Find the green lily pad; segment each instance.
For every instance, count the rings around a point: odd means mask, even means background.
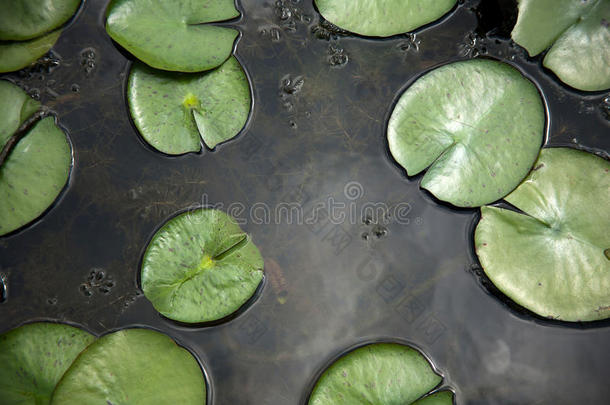
[[[480,206],[500,199],[514,189],[529,171],[538,154],[544,134],[545,114],[541,98],[535,86],[514,68],[504,63],[485,59],[476,59],[446,65],[429,72],[414,82],[402,95],[393,111],[388,124],[388,140],[391,153],[396,161],[412,176],[428,168],[420,185],[439,199],[460,207]]]
[[[541,316],[566,321],[588,321],[610,318],[610,226],[610,162],[587,152],[565,148],[542,149],[534,169],[518,188],[504,199],[519,209],[524,213],[493,207],[481,207],[481,219],[475,231],[475,241],[476,251],[485,272],[496,286],[505,294],[517,303]]]
[[[34,405],[48,404],[56,384],[81,351],[94,341],[95,337],[87,332],[68,325],[41,322],[25,325],[0,335],[0,404],[30,404]]]
[[[221,319],[235,312],[252,297],[263,278],[263,260],[257,248],[231,217],[220,211],[212,209],[198,209],[173,217],[159,229],[150,242],[143,257],[141,276],[142,287],[145,295],[152,303],[156,310],[168,318],[181,322],[198,323]]]
[[[51,405],[114,404],[164,404],[201,405],[206,403],[206,387],[203,374],[196,359],[185,349],[178,346],[173,340],[161,333],[145,329],[130,329],[120,331],[103,336],[84,350],[67,371],[56,388],[51,401]]]
[[[527,50],[530,55],[535,56],[551,46],[543,61],[544,66],[550,69],[565,83],[577,89],[588,91],[604,90],[610,88],[610,0],[519,0],[519,13],[517,22],[512,33],[513,40]]]
[[[143,0],[113,0],[108,7],[107,14],[106,31],[115,41],[141,61],[157,69],[186,72],[198,72],[214,68],[223,63],[231,54],[234,42],[240,32],[230,28],[215,26],[209,23],[225,21],[239,16],[233,0],[175,0],[171,1]]]
[[[361,347],[343,356],[332,364],[320,377],[316,383],[309,400],[310,405],[368,404],[383,405],[434,404],[453,404],[442,399],[446,396],[434,397],[442,402],[428,402],[424,399],[418,400],[431,391],[442,381],[442,377],[435,372],[426,358],[416,350],[407,346],[393,343],[376,343]]]
[[[0,41],[0,73],[16,71],[28,66],[37,60],[49,51],[53,46],[61,34],[61,30],[57,30],[48,34],[26,41],[8,41],[6,42]]]
[[[314,0],[320,13],[326,20],[343,29],[360,35],[384,37],[400,34],[412,31],[438,19],[451,10],[458,0],[428,0],[424,2],[417,0],[389,0],[381,1],[359,0]]]
[[[16,230],[40,216],[57,198],[67,181],[69,176],[72,160],[71,148],[65,133],[56,125],[53,117],[46,117],[36,123],[25,136],[18,141],[0,168],[0,235]],[[0,146],[4,146],[22,122],[28,118],[39,104],[30,99],[21,89],[7,82],[0,81]]]
[[[165,72],[152,69],[142,64],[135,64],[131,71],[128,86],[128,99],[131,115],[142,137],[154,148],[165,153],[174,155],[200,151],[202,139],[209,148],[235,137],[245,125],[251,108],[251,96],[248,80],[241,66],[235,57],[231,57],[217,69],[203,73],[191,74]]]
[[[4,4],[0,16],[0,40],[7,41],[20,41],[29,40],[40,36],[61,26],[65,23],[75,14],[79,7],[81,2],[80,0],[10,0],[10,4]]]

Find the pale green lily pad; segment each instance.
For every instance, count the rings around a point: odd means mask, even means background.
[[[518,188],[504,199],[519,209],[524,213],[493,207],[481,207],[481,219],[475,231],[475,247],[483,269],[495,286],[517,303],[541,316],[566,321],[589,321],[610,318],[610,258],[607,254],[610,248],[610,162],[587,152],[565,148],[542,149],[534,169]]]
[[[53,117],[46,117],[35,124],[24,137],[18,141],[0,168],[0,235],[16,230],[40,216],[56,199],[68,180],[72,161],[71,147],[65,133],[56,125]],[[39,104],[31,99],[18,87],[8,82],[0,81],[0,147],[4,146],[17,128],[35,111]]]
[[[426,358],[416,350],[404,345],[393,343],[375,343],[358,348],[343,356],[333,363],[320,377],[316,383],[309,399],[309,405],[344,405],[371,404],[380,405],[437,404],[452,404],[452,393],[448,402],[444,399],[445,395],[426,400],[428,401],[437,400],[441,402],[427,402],[422,397],[432,391],[442,381],[442,377],[435,372]]]
[[[16,71],[28,66],[37,60],[49,51],[53,46],[61,34],[61,30],[57,30],[48,34],[26,41],[0,41],[0,73]]]
[[[565,83],[577,89],[588,91],[604,90],[610,88],[610,0],[519,0],[519,13],[517,22],[512,33],[513,40],[527,50],[530,55],[534,56],[551,47],[544,59],[544,66],[550,69]]]
[[[95,337],[87,332],[68,325],[41,322],[25,325],[0,335],[0,404],[7,404],[37,405],[48,404],[56,384],[81,351],[94,341]]]
[[[107,14],[106,31],[115,41],[141,61],[157,69],[186,72],[198,72],[214,68],[223,63],[231,54],[234,42],[239,33],[236,29],[216,26],[211,23],[228,20],[239,16],[233,0],[178,0],[168,1],[146,0],[113,0],[108,7]]]
[[[159,404],[202,405],[206,404],[206,388],[204,376],[196,359],[185,349],[178,346],[173,340],[161,333],[145,329],[129,329],[116,332],[103,336],[84,350],[67,371],[56,388],[51,401],[51,405],[81,405],[86,404],[115,405],[128,404],[132,405]]]
[[[244,126],[248,118],[251,106],[251,95],[247,77],[241,66],[235,57],[231,57],[217,69],[207,72],[192,74],[164,72],[152,69],[142,64],[135,64],[131,71],[128,86],[128,99],[131,115],[142,137],[154,148],[165,153],[174,155],[200,151],[202,139],[209,148],[213,148],[218,144],[236,136]]]
[[[326,20],[343,29],[360,35],[384,37],[400,34],[412,31],[438,19],[451,10],[458,0],[386,0],[382,1],[360,0],[314,0],[320,13]]]
[[[480,206],[500,199],[514,189],[529,171],[538,154],[544,134],[545,114],[541,97],[535,86],[518,71],[508,64],[486,59],[477,59],[448,64],[426,74],[414,82],[402,95],[393,111],[388,124],[388,139],[390,151],[396,161],[412,176],[428,168],[420,185],[439,199],[460,207]]]
[[[0,40],[5,41],[21,41],[33,39],[62,26],[65,23],[74,15],[80,6],[81,0],[8,0],[7,3],[2,5],[2,11],[0,14]]]
[[[189,323],[201,323],[221,319],[235,312],[252,297],[263,278],[263,260],[258,250],[246,233],[242,231],[233,218],[218,210],[210,209],[197,209],[179,215],[171,219],[159,229],[150,242],[143,257],[141,273],[142,288],[145,295],[162,315],[177,321]]]

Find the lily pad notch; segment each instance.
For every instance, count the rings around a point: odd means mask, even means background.
[[[43,106],[39,102],[32,99],[21,89],[8,81],[0,81],[0,236],[17,231],[40,217],[55,204],[68,185],[73,165],[73,147],[67,134],[56,122],[56,118]]]
[[[591,153],[571,148],[543,148],[534,168],[523,182],[504,199],[520,211],[492,206],[481,207],[481,217],[476,227],[474,237],[475,250],[484,271],[496,288],[517,304],[543,318],[569,322],[584,322],[601,320],[610,318],[610,226],[610,162]]]
[[[452,388],[442,385],[443,377],[436,369],[433,364],[421,351],[410,344],[399,342],[374,341],[374,342],[362,343],[345,351],[326,366],[316,378],[305,402],[309,405],[350,405],[356,403],[368,403],[378,405],[453,405],[455,396]]]
[[[232,319],[256,299],[264,281],[264,263],[259,251],[248,234],[241,230],[235,219],[221,211],[209,208],[196,208],[180,213],[167,221],[157,230],[146,247],[141,264],[140,283],[145,296],[159,313],[169,319],[179,323],[200,326],[211,326]]]
[[[53,46],[59,37],[63,29],[77,14],[83,3],[81,0],[22,0],[17,2],[11,7],[5,7],[0,15],[0,73],[11,72],[27,67],[48,52]]]
[[[543,60],[544,66],[554,72],[561,81],[574,88],[584,91],[602,91],[610,88],[610,0],[518,0],[519,10],[517,22],[511,34],[513,40],[526,49],[529,55],[533,57],[549,49]]]
[[[148,144],[160,152],[170,155],[179,155],[192,152],[196,153],[202,151],[202,144],[212,151],[218,145],[236,137],[246,129],[253,107],[252,86],[247,74],[235,56],[232,56],[214,70],[197,73],[166,72],[153,69],[139,62],[134,63],[130,72],[127,88],[127,99],[131,117],[139,133]]]
[[[419,77],[404,90],[393,109],[387,125],[387,136],[390,153],[395,160],[406,172],[407,176],[414,176],[426,170],[419,185],[437,198],[458,207],[476,207],[497,201],[513,190],[528,173],[536,159],[547,133],[546,106],[538,88],[518,70],[509,64],[490,59],[478,58],[448,64],[435,68]]]

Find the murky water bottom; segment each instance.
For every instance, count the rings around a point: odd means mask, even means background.
[[[105,34],[102,21],[106,0],[90,0],[60,39],[46,65],[34,72],[7,75],[55,110],[74,144],[75,164],[67,191],[43,219],[15,234],[0,239],[0,272],[9,292],[0,304],[0,332],[34,319],[56,319],[78,323],[96,333],[137,325],[149,325],[170,335],[197,355],[207,371],[214,404],[287,404],[304,402],[316,376],[335,356],[362,342],[384,340],[411,342],[425,352],[455,390],[460,404],[606,404],[610,394],[606,376],[610,374],[609,324],[565,325],[537,319],[489,293],[472,251],[471,234],[478,210],[453,210],[418,188],[419,177],[407,178],[388,153],[385,129],[392,106],[405,87],[424,72],[449,61],[478,56],[494,57],[513,63],[535,81],[545,96],[551,117],[547,145],[572,145],[601,152],[610,150],[605,94],[582,94],[567,89],[541,68],[540,58],[528,60],[523,50],[502,39],[482,36],[473,1],[466,1],[441,22],[413,34],[378,41],[342,35],[321,24],[310,0],[241,0],[240,8],[245,15],[237,24],[243,33],[235,52],[248,73],[254,89],[254,108],[248,127],[239,137],[211,151],[171,158],[154,151],[139,138],[128,117],[124,92],[130,61]],[[240,315],[223,324],[202,328],[185,327],[160,317],[138,289],[137,278],[142,251],[157,226],[177,211],[200,204],[216,206],[241,219],[265,258],[266,281],[256,301]],[[281,208],[289,202],[302,207],[303,221]],[[314,221],[306,221],[321,203],[325,208]],[[366,211],[373,203],[380,203],[385,211]],[[332,202],[340,205],[335,214],[329,211]]]

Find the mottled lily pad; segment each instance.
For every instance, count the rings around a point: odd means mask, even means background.
[[[610,162],[587,152],[565,148],[542,149],[534,169],[518,188],[504,199],[519,209],[522,213],[495,207],[481,207],[481,219],[475,231],[475,243],[477,254],[486,273],[494,284],[505,294],[517,303],[541,316],[566,321],[592,321],[610,317],[610,210]]]
[[[610,88],[610,0],[519,0],[519,13],[517,22],[512,33],[513,40],[526,49],[532,57],[551,47],[543,62],[545,67],[549,68],[565,83],[577,89],[588,91],[604,90]]]
[[[263,260],[257,248],[231,217],[220,211],[212,209],[197,209],[179,215],[171,219],[160,228],[149,243],[143,258],[141,274],[142,287],[145,295],[152,303],[156,310],[170,319],[190,323],[200,323],[221,319],[235,312],[252,297],[263,277]]]
[[[397,162],[406,169],[408,175],[413,176],[428,168],[420,185],[439,199],[461,207],[479,206],[498,200],[514,189],[529,171],[538,154],[544,134],[545,114],[541,98],[535,86],[519,72],[508,64],[486,59],[476,59],[446,65],[429,72],[414,82],[400,98],[390,117],[388,128],[388,140],[391,153]]]
[[[51,49],[61,34],[61,30],[57,30],[48,34],[26,41],[14,41],[0,42],[0,73],[16,71],[28,66],[40,58]]]
[[[316,383],[309,400],[310,405],[368,404],[383,405],[433,404],[452,405],[453,395],[449,390],[423,398],[442,382],[442,377],[435,372],[426,358],[415,349],[400,344],[390,343],[376,343],[361,347],[343,356],[332,364],[320,377]]]
[[[103,336],[84,350],[67,371],[56,388],[51,401],[51,405],[114,404],[166,404],[201,405],[206,403],[206,390],[205,379],[197,361],[187,350],[178,346],[173,340],[161,333],[145,329],[130,329],[120,331]]]
[[[128,86],[128,100],[131,114],[135,124],[143,138],[152,146],[162,152],[173,155],[200,151],[202,139],[209,148],[235,137],[245,125],[251,108],[251,95],[247,77],[236,58],[232,57],[217,69],[197,74],[171,73],[152,69],[142,64],[135,64],[131,71]]]
[[[2,5],[2,11],[0,14],[0,40],[5,41],[21,41],[33,39],[53,30],[61,26],[69,20],[76,12],[80,6],[81,0],[9,0]]]
[[[429,0],[425,1],[415,0],[388,0],[382,1],[360,0],[314,0],[321,15],[335,25],[345,30],[358,34],[368,36],[386,37],[411,31],[436,20],[444,15],[453,8],[458,0]]]
[[[210,23],[225,21],[239,16],[233,0],[178,0],[168,1],[146,0],[113,0],[108,7],[107,14],[106,30],[115,41],[141,61],[157,69],[186,72],[198,72],[214,68],[223,63],[230,55],[239,32],[231,28],[216,26]]]
[[[39,405],[48,404],[56,384],[81,351],[94,341],[95,337],[87,332],[68,325],[41,322],[25,325],[0,335],[0,404],[6,404]]]
[[[15,145],[10,151],[5,161],[0,167],[0,235],[16,230],[40,216],[57,198],[67,181],[69,176],[72,160],[71,148],[65,133],[56,125],[53,117],[46,117],[37,122]],[[28,97],[20,88],[6,81],[0,81],[0,149],[4,147],[22,123],[34,113],[39,105]]]

